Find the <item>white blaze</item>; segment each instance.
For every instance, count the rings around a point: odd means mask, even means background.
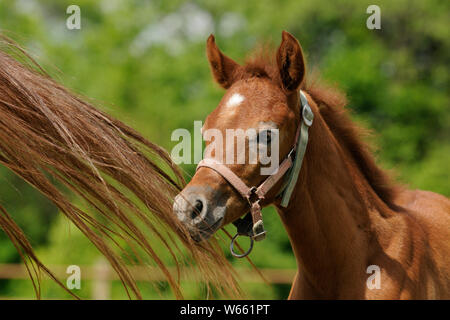
[[[226,105],[228,107],[234,107],[239,105],[245,98],[240,94],[238,93],[234,93],[227,102]]]

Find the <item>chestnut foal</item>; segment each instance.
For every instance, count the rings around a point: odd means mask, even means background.
[[[282,33],[282,42],[273,61],[257,57],[242,67],[218,50],[212,35],[207,40],[207,54],[214,78],[227,91],[219,105],[206,119],[203,131],[214,128],[224,133],[226,129],[255,129],[260,131],[267,125],[279,131],[279,162],[291,156],[292,146],[299,145],[297,131],[303,120],[302,109],[306,102],[315,118],[309,129],[309,140],[292,194],[285,199],[286,183],[295,173],[290,162],[288,171],[262,194],[247,186],[260,186],[268,177],[260,174],[260,164],[200,164],[194,177],[175,200],[174,211],[190,230],[195,239],[207,238],[222,226],[237,221],[252,208],[253,223],[259,206],[275,205],[287,232],[299,267],[291,289],[289,299],[450,299],[450,200],[441,195],[421,190],[411,191],[392,185],[383,171],[377,167],[365,144],[360,140],[358,128],[352,123],[344,108],[345,100],[335,90],[321,88],[315,85],[308,88],[304,85],[305,65],[302,50],[297,40],[287,32]],[[368,284],[368,267],[374,265],[379,268],[379,286],[374,288]],[[249,228],[248,235],[255,236]],[[253,194],[257,200],[250,200]],[[272,143],[267,139],[263,143]]]

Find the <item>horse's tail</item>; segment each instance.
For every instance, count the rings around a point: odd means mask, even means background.
[[[140,291],[127,265],[134,262],[145,263],[153,262],[162,270],[176,297],[182,298],[179,276],[173,275],[159,257],[152,243],[159,242],[170,252],[175,265],[179,266],[179,254],[188,255],[183,261],[195,261],[206,281],[234,296],[240,292],[232,269],[215,241],[199,245],[192,242],[182,226],[172,214],[172,200],[185,183],[179,170],[173,163],[165,150],[148,141],[130,127],[100,111],[53,80],[19,47],[7,39],[2,38],[7,49],[18,54],[28,62],[28,67],[19,62],[4,50],[0,50],[0,162],[52,201],[67,218],[81,230],[108,260],[124,285],[129,297],[141,298]],[[0,207],[0,225],[21,255],[32,279],[36,279],[41,269],[57,281],[53,274],[40,262],[23,232],[3,207]],[[32,280],[39,298],[39,281]],[[123,243],[131,250],[124,250]],[[74,204],[84,202],[83,206]]]

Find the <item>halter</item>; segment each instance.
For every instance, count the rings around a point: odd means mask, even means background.
[[[294,145],[286,157],[279,166],[277,171],[264,180],[258,187],[255,186],[249,187],[233,172],[225,165],[214,159],[208,158],[198,162],[197,170],[201,167],[206,167],[212,169],[223,177],[249,203],[250,211],[246,216],[233,222],[237,229],[237,233],[233,236],[230,246],[230,250],[233,256],[240,258],[247,256],[252,250],[254,241],[260,241],[266,238],[266,232],[263,225],[260,202],[266,195],[289,170],[287,181],[278,194],[282,194],[281,206],[287,207],[293,191],[297,182],[308,141],[308,129],[312,124],[314,116],[304,93],[300,90],[301,115],[302,115],[300,124],[297,129]],[[238,236],[245,236],[249,237],[251,242],[248,250],[244,254],[239,254],[234,251],[234,244]]]

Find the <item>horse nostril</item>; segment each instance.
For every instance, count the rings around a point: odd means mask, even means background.
[[[194,219],[202,212],[203,206],[203,202],[200,200],[196,200],[194,206],[193,210],[191,214],[191,218]]]

